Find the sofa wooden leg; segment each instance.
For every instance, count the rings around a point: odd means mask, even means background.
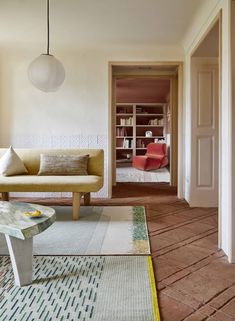
[[[9,193],[7,192],[2,192],[2,200],[5,201],[9,201]]]
[[[88,206],[89,204],[90,206],[91,194],[90,193],[86,193],[85,195],[84,193],[84,205]]]
[[[80,215],[80,208],[81,194],[77,192],[73,192],[73,220],[78,220]]]

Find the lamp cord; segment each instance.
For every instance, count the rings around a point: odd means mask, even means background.
[[[47,0],[47,55],[50,55],[49,51],[50,49],[50,16],[49,18],[50,13],[49,0]]]

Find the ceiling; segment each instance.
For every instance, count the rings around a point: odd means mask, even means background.
[[[111,45],[172,45],[179,44],[183,39],[185,31],[190,23],[195,12],[204,0],[51,0],[51,37],[52,43],[61,46],[69,45],[77,47]],[[46,0],[0,0],[0,46],[13,45],[22,45],[36,43],[44,43],[46,35]]]
[[[170,88],[170,79],[151,79],[143,78],[141,79],[120,79],[116,80],[116,103],[154,103],[158,102],[164,104],[169,96]]]

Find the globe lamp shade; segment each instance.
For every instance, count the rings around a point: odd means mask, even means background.
[[[65,71],[63,66],[61,62],[56,58],[52,55],[48,54],[42,54],[30,63],[28,70],[28,75],[29,79],[34,86],[41,90],[45,92],[52,92],[57,90],[61,86],[64,81],[65,77]]]

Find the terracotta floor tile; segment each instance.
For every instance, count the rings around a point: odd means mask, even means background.
[[[235,318],[235,298],[232,300],[224,306],[224,307],[220,310],[226,314],[228,314],[230,316]]]
[[[157,281],[160,281],[168,277],[176,272],[180,270],[180,268],[173,262],[171,262],[163,257],[159,257],[161,258],[153,258],[155,269]]]
[[[201,248],[191,245],[186,245],[167,253],[164,256],[164,258],[174,261],[176,265],[181,266],[179,267],[184,268],[197,262],[208,256],[213,253],[213,251],[209,249]]]
[[[227,302],[228,302],[233,298],[235,298],[235,285],[221,293],[210,302],[209,301],[209,305],[213,307],[214,308],[219,309],[224,306],[225,306]]]
[[[234,316],[230,316],[220,311],[219,310],[216,314],[208,318],[206,321],[234,321],[235,319],[235,317]]]
[[[147,209],[151,210],[151,209],[160,213],[168,213],[166,214],[177,212],[175,211],[179,211],[179,207],[172,205],[167,204],[163,204],[161,205],[151,205],[147,206]]]
[[[178,281],[172,285],[172,289],[181,290],[183,293],[192,295],[194,298],[204,304],[209,301],[215,296],[219,293],[227,288],[231,285],[231,280],[219,278],[217,273],[213,273],[212,269],[207,270],[202,273],[203,268],[195,272],[181,280]]]
[[[208,211],[206,211],[202,208],[184,208],[186,209],[181,209],[183,210],[179,213],[182,215],[186,216],[188,218],[199,218],[204,216],[208,216]]]
[[[174,240],[165,238],[161,235],[155,235],[150,238],[150,243],[152,250],[152,252],[156,251],[171,245],[172,244],[174,244]]]
[[[220,280],[225,280],[230,283],[230,287],[231,286],[235,283],[235,265],[233,264],[229,264],[227,260],[227,258],[223,257],[222,258],[218,258],[218,259],[213,261],[208,265],[200,270],[200,274],[203,276],[212,276],[219,279]]]
[[[197,311],[196,312],[184,319],[184,321],[204,321],[206,320],[206,316],[203,314]]]
[[[181,321],[183,320],[189,315],[193,312],[193,309],[186,305],[182,304],[182,303],[171,298],[166,295],[162,294],[160,294],[159,299],[159,301],[161,309],[161,321]]]
[[[182,224],[188,221],[188,218],[180,214],[178,214],[173,215],[169,215],[161,217],[160,217],[158,221],[160,221],[168,225],[168,226],[172,226],[178,224]]]
[[[184,227],[180,227],[176,228],[173,230],[162,233],[161,236],[168,239],[173,241],[173,243],[177,243],[190,238],[191,237],[192,237],[196,234],[193,232],[188,230],[183,226]]]
[[[212,216],[201,220],[201,223],[206,224],[207,224],[214,227],[218,227],[218,216],[216,215],[214,215]]]
[[[207,304],[205,305],[199,309],[199,312],[203,314],[208,316],[213,315],[216,311],[217,310],[208,304]]]
[[[149,233],[153,233],[154,232],[162,229],[167,227],[169,225],[165,223],[160,220],[156,221],[158,220],[149,219],[148,222],[148,229]]]
[[[201,307],[201,302],[198,301],[189,294],[182,293],[181,291],[178,291],[167,286],[167,287],[162,290],[162,293],[178,301],[196,310]],[[206,314],[202,312],[200,312],[203,314]]]
[[[199,222],[194,222],[190,224],[184,226],[185,230],[188,231],[192,232],[195,235],[200,234],[207,231],[208,231],[215,227],[212,225],[206,224]]]
[[[156,217],[161,217],[165,215],[167,215],[163,213],[158,211],[159,210],[148,209],[148,207],[146,207],[146,211],[147,215],[146,213],[147,218],[154,219],[158,218]]]
[[[192,244],[201,248],[201,247],[213,250],[218,250],[218,234],[219,233],[215,232],[210,235],[202,238],[192,243]]]

